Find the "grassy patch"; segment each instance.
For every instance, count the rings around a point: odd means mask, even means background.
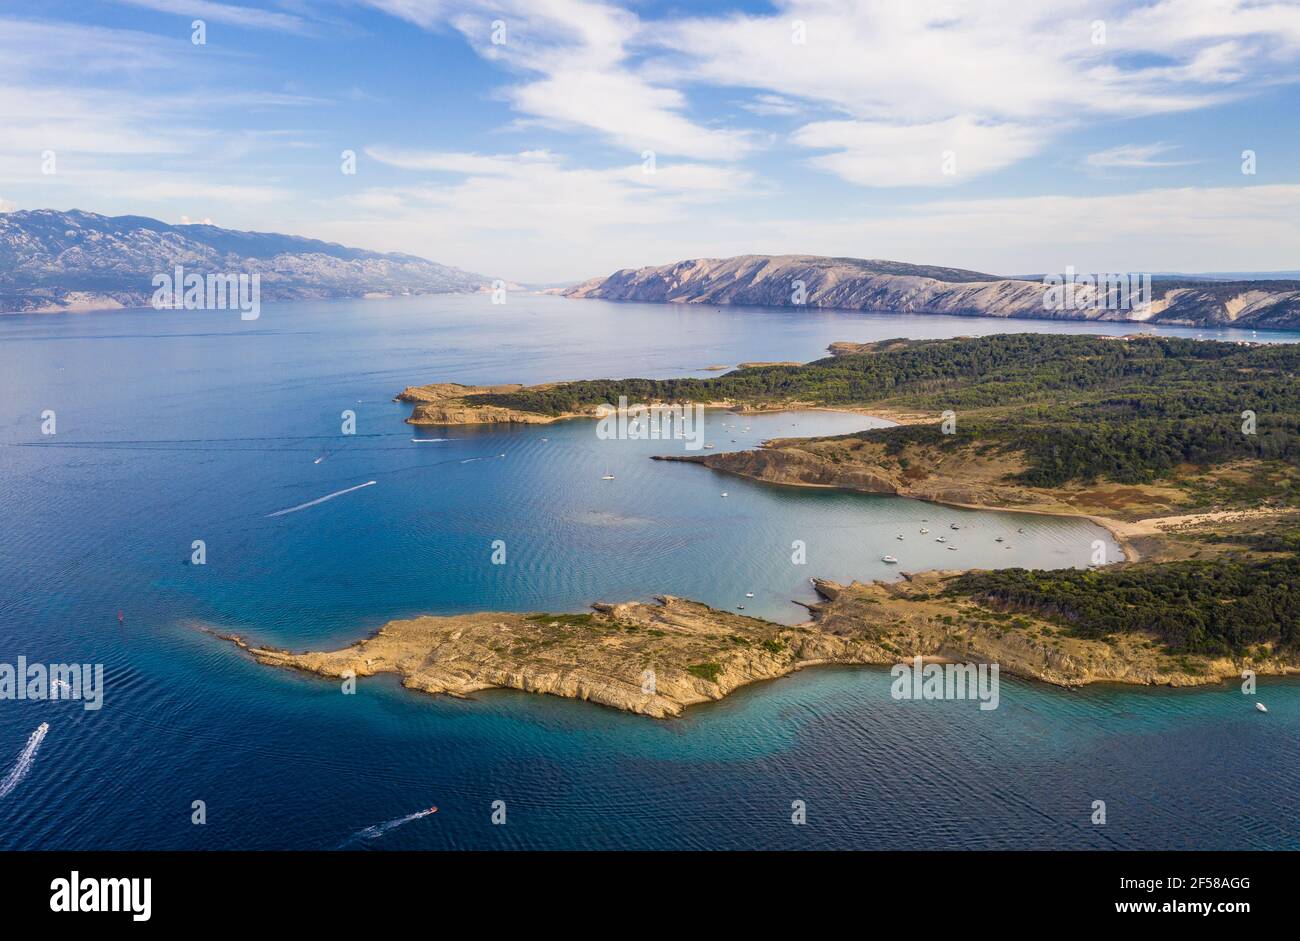
[[[722,671],[721,665],[716,663],[707,662],[687,666],[687,672],[692,675],[710,682],[716,683],[718,677]]]

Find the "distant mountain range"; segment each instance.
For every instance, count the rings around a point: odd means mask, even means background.
[[[491,279],[409,255],[373,252],[296,236],[229,230],[210,225],[173,225],[141,216],[112,217],[80,211],[31,210],[0,213],[0,312],[38,312],[148,306],[153,298],[153,276],[183,267],[187,274],[260,274],[261,300],[357,297],[378,294],[423,294],[479,291]]]
[[[1089,284],[1047,286],[1043,281],[1004,277],[965,270],[886,261],[801,255],[767,256],[747,255],[721,259],[693,259],[662,266],[620,270],[606,278],[597,278],[559,292],[570,297],[628,301],[825,308],[988,317],[1120,321],[1209,326],[1228,325],[1259,329],[1288,329],[1300,327],[1300,280],[1260,279],[1221,281],[1190,277],[1152,277],[1149,293],[1131,278],[1124,287],[1133,288],[1124,303],[1116,290],[1109,293]]]

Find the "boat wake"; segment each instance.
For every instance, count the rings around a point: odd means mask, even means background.
[[[26,745],[18,757],[14,765],[0,781],[0,799],[4,798],[16,788],[27,775],[33,763],[37,751],[48,731],[49,727],[47,723],[42,723],[30,736]]]
[[[436,808],[430,808],[362,829],[353,834],[338,847],[341,849],[359,843],[375,840],[393,830],[413,821],[429,816],[436,812]]]
[[[365,483],[329,494],[314,500],[292,507],[267,514],[267,519],[296,512],[319,504],[348,493],[376,484],[376,480],[371,480]]]

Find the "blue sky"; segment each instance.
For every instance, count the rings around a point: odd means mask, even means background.
[[[254,5],[198,0],[46,0],[41,4],[0,2],[0,209],[69,208],[304,234],[381,250],[406,251],[486,274],[533,282],[570,280],[689,257],[798,252],[895,259],[1008,273],[1077,270],[1274,270],[1300,265],[1300,4],[1239,0],[926,2],[811,0],[771,3],[606,3],[581,0],[285,0]],[[342,172],[344,151],[356,153],[356,173]],[[1243,173],[1243,151],[1255,152],[1255,173]],[[191,41],[196,18],[205,23],[205,43]]]

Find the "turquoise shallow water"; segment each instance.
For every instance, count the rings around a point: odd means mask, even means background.
[[[27,774],[0,803],[0,848],[334,848],[361,830],[437,802],[440,813],[348,845],[363,847],[1294,847],[1300,686],[1265,681],[1266,717],[1233,687],[1193,691],[1097,689],[1069,693],[1004,678],[1000,709],[980,713],[972,703],[894,703],[884,670],[820,669],[749,689],[666,724],[566,700],[496,691],[465,702],[418,696],[380,678],[345,698],[332,683],[260,667],[196,628],[207,625],[298,648],[347,643],[395,616],[475,610],[581,610],[587,603],[674,593],[793,623],[813,598],[807,577],[892,578],[880,555],[898,554],[902,566],[1084,565],[1101,530],[1076,520],[951,510],[894,498],[764,486],[647,458],[682,444],[598,440],[589,421],[519,429],[410,429],[392,395],[408,383],[531,381],[595,376],[702,374],[713,363],[818,357],[830,341],[1044,329],[1086,332],[1095,325],[619,305],[556,299],[416,298],[399,301],[268,306],[257,323],[196,311],[0,319],[0,662],[104,662],[107,705],[95,713],[70,703],[0,702],[0,775],[42,720],[51,728]],[[751,447],[766,437],[847,432],[870,424],[866,417],[817,411],[740,417],[716,411],[706,425],[716,449]],[[283,516],[270,515],[373,480],[374,484]],[[208,565],[185,565],[194,538],[207,542]],[[808,801],[809,825],[790,825],[790,801]],[[1093,799],[1108,801],[1107,826],[1087,822]],[[506,800],[508,825],[489,824],[491,801]],[[209,824],[190,824],[191,801],[207,801]],[[357,435],[339,435],[341,410],[357,413]],[[56,410],[58,435],[40,435],[42,410]],[[791,541],[807,543],[807,565],[791,565]],[[507,565],[490,565],[492,541],[506,542]],[[954,553],[931,541],[942,530],[958,548]]]

